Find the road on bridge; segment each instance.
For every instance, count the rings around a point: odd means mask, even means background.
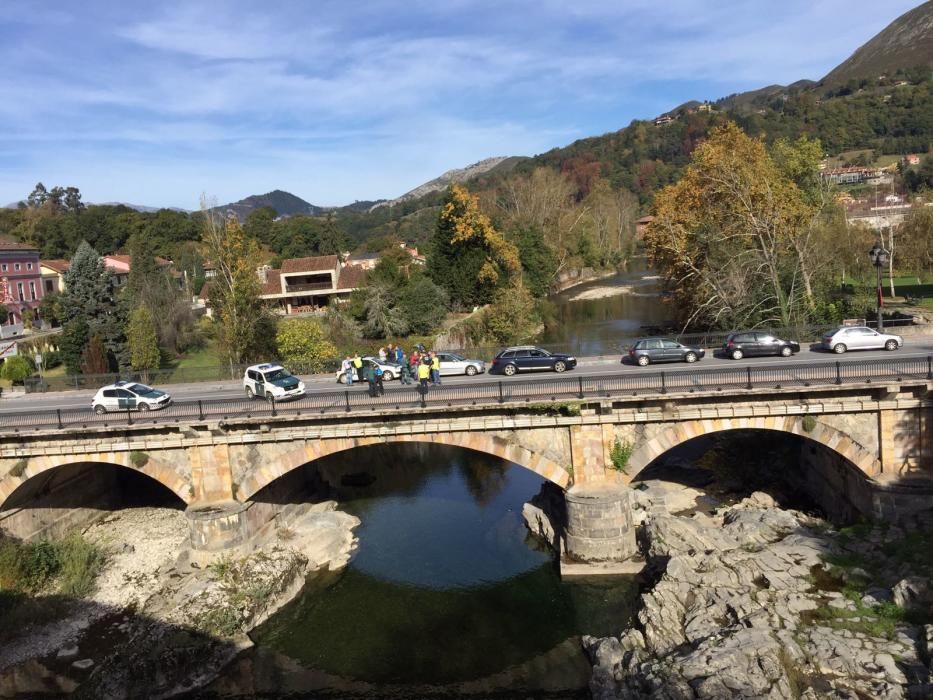
[[[914,340],[908,348],[892,352],[880,351],[853,352],[840,356],[828,352],[804,349],[790,358],[745,358],[739,361],[713,356],[709,351],[704,359],[695,364],[675,363],[655,364],[645,368],[621,363],[619,357],[580,358],[577,368],[560,375],[549,372],[541,373],[522,373],[510,378],[499,375],[488,375],[443,377],[444,385],[465,385],[493,380],[507,382],[525,382],[584,374],[588,376],[603,374],[666,372],[694,372],[702,369],[748,367],[758,368],[791,366],[798,364],[832,363],[840,360],[851,361],[874,359],[901,359],[925,357],[933,353],[933,337]],[[0,399],[0,414],[18,414],[59,409],[89,409],[96,389],[7,396]],[[244,394],[241,380],[199,382],[157,387],[170,392],[176,402],[241,398]],[[309,393],[342,391],[348,388],[336,382],[332,373],[302,377]],[[357,383],[348,389],[354,392],[366,392],[365,383]],[[399,382],[394,380],[386,385],[387,389],[398,386]]]

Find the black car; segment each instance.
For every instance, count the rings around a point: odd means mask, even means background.
[[[722,349],[725,355],[735,360],[739,360],[746,356],[766,356],[770,355],[788,357],[800,351],[799,342],[780,339],[770,333],[762,331],[744,331],[731,333],[727,338]]]
[[[704,357],[705,350],[698,347],[686,346],[669,338],[643,338],[635,341],[628,353],[629,358],[635,363],[641,366],[646,366],[652,363],[663,362],[675,362],[680,361],[692,363]]]
[[[519,346],[507,348],[499,352],[492,361],[490,372],[501,372],[510,377],[521,371],[552,371],[560,373],[575,367],[578,362],[574,356],[558,353],[551,353],[543,349],[532,346]]]

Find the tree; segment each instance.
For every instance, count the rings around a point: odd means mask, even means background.
[[[40,303],[39,312],[42,319],[53,326],[59,326],[65,318],[64,314],[62,294],[55,292],[47,292],[43,297]]]
[[[280,322],[276,336],[276,345],[279,357],[292,367],[299,367],[304,371],[314,373],[325,371],[328,361],[335,359],[338,354],[337,349],[327,336],[320,322],[314,319],[291,319]]]
[[[398,306],[395,289],[385,284],[374,284],[363,288],[362,312],[364,321],[364,332],[367,337],[374,338],[380,338],[403,335],[409,331],[408,321]]]
[[[662,275],[687,323],[694,322],[731,327],[769,323],[789,326],[808,317],[805,284],[794,242],[812,219],[812,210],[797,187],[774,163],[760,140],[748,137],[733,123],[712,130],[711,137],[694,151],[691,164],[678,182],[665,188],[656,197],[655,218],[644,235],[649,258]]]
[[[6,323],[9,316],[9,308],[4,304],[0,302],[0,325]]]
[[[459,185],[455,184],[449,187],[440,214],[434,240],[434,247],[428,257],[428,272],[436,283],[446,288],[453,303],[461,305],[487,304],[497,286],[509,284],[520,272],[521,266],[518,250],[495,229],[488,217],[479,210],[478,198]]]
[[[108,373],[110,368],[107,354],[107,350],[102,340],[99,336],[95,335],[90,338],[82,354],[81,363],[81,370],[84,374],[91,375],[104,374]]]
[[[151,312],[145,305],[140,305],[131,313],[127,334],[130,357],[130,364],[134,370],[148,370],[157,368],[160,363],[160,355],[155,325]]]
[[[538,324],[538,320],[535,310],[535,302],[529,291],[521,282],[518,281],[511,286],[498,289],[491,305],[485,310],[485,322],[487,338],[499,344],[505,344],[524,340],[533,335]]]
[[[447,313],[448,297],[444,289],[422,274],[418,275],[401,288],[398,293],[398,305],[407,323],[410,332],[423,335],[429,334],[435,331],[445,319]]]
[[[0,376],[14,383],[21,383],[35,372],[35,367],[32,361],[26,356],[20,355],[16,355],[5,359],[0,367]]]
[[[265,245],[271,245],[273,238],[274,219],[278,216],[276,210],[271,207],[261,207],[251,211],[247,216],[244,223],[244,230],[247,236],[251,237]]]
[[[117,368],[123,368],[129,365],[125,334],[126,324],[126,307],[115,298],[111,273],[106,269],[100,256],[87,242],[82,242],[71,261],[69,269],[64,275],[65,289],[62,300],[65,317],[70,319],[66,325],[82,320],[87,324],[90,335],[98,337],[104,344],[108,354],[112,356]]]
[[[207,205],[203,196],[201,205],[204,222],[202,236],[207,258],[214,265],[215,275],[212,283],[209,303],[217,319],[217,340],[233,375],[235,367],[258,354],[260,348],[265,347],[262,332],[269,326],[264,322],[268,314],[259,297],[261,289],[257,270],[261,261],[257,242],[245,234],[236,217],[230,217],[222,223]]]
[[[90,331],[86,321],[82,316],[70,320],[64,325],[59,346],[62,359],[68,374],[80,374],[83,354],[90,337]]]
[[[933,271],[933,207],[915,205],[898,231],[899,246],[901,254],[901,258],[913,266],[913,270],[918,273]]]

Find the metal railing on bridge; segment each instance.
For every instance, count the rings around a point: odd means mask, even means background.
[[[418,385],[389,387],[382,396],[370,397],[364,384],[339,391],[312,392],[299,399],[284,403],[243,398],[200,400],[177,402],[158,412],[122,411],[97,415],[90,409],[64,409],[5,414],[0,417],[0,432],[8,434],[44,429],[77,430],[92,427],[189,424],[282,416],[307,417],[361,416],[378,411],[402,411],[430,407],[476,407],[506,404],[569,402],[588,399],[645,397],[692,393],[848,385],[884,382],[933,380],[933,355],[907,358],[752,366],[681,371],[635,371],[598,375],[550,375],[535,381],[481,381],[429,387],[425,392]]]

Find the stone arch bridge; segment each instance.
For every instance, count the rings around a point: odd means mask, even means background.
[[[757,389],[590,399],[558,403],[503,403],[454,407],[410,406],[359,416],[282,415],[219,421],[189,421],[184,424],[151,423],[11,433],[0,427],[0,529],[26,537],[53,525],[60,512],[44,520],[19,497],[28,483],[73,464],[107,464],[137,471],[160,483],[186,504],[194,546],[209,550],[236,546],[275,514],[257,496],[283,476],[326,455],[370,445],[398,442],[433,442],[489,453],[529,469],[566,490],[568,515],[567,550],[583,559],[620,558],[631,552],[627,487],[653,460],[692,438],[725,430],[754,429],[791,433],[826,448],[808,461],[807,481],[829,510],[848,515],[895,519],[916,506],[904,481],[933,478],[933,455],[928,428],[933,416],[932,382],[920,380],[855,385],[762,390]],[[616,442],[633,446],[625,471],[615,470],[611,455]]]

